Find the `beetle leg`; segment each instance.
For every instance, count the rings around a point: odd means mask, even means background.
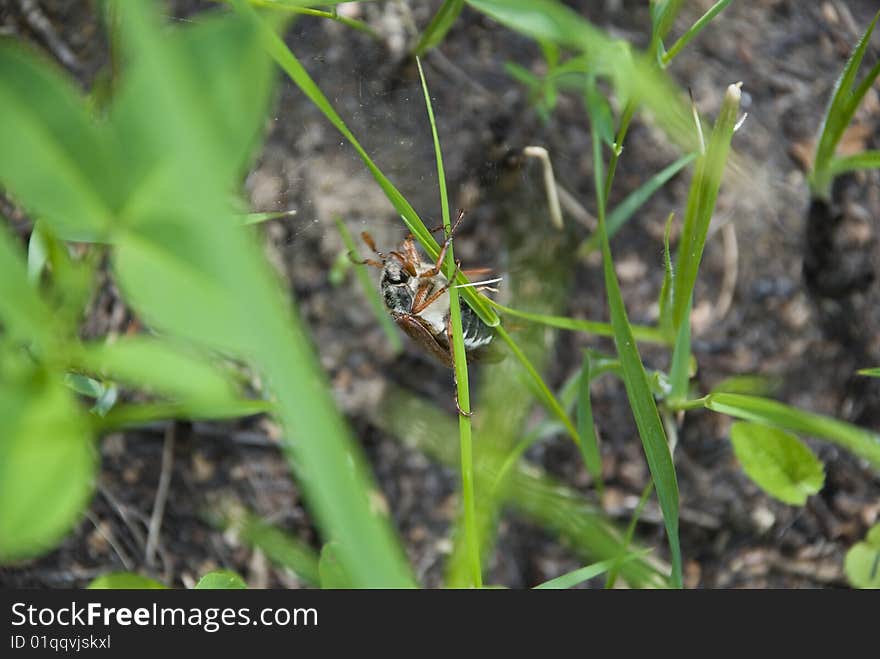
[[[453,236],[464,216],[464,210],[460,210],[458,217],[452,227],[438,254],[437,260],[433,268],[423,274],[426,276],[434,276],[440,272],[445,258],[446,252],[453,239]]]
[[[455,270],[452,279],[448,280],[447,283],[435,291],[429,296],[426,297],[427,284],[421,284],[414,297],[412,306],[411,313],[418,314],[444,294],[451,286],[460,270],[460,262],[457,261]]]

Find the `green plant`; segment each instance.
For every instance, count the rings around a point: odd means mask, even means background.
[[[871,21],[847,62],[836,84],[822,123],[809,178],[810,191],[814,198],[830,201],[832,183],[835,177],[846,172],[861,169],[873,169],[880,168],[880,151],[868,151],[848,156],[836,156],[836,149],[863,98],[880,74],[880,62],[877,62],[856,85],[856,79],[869,42],[880,15],[878,12]]]

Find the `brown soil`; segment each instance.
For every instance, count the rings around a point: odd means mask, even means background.
[[[732,6],[677,59],[670,73],[693,94],[703,115],[714,117],[727,84],[743,80],[748,119],[733,141],[743,167],[729,178],[719,198],[715,220],[720,232],[709,241],[696,294],[694,347],[702,390],[733,374],[763,374],[779,381],[775,396],[791,404],[879,429],[878,381],[854,376],[856,369],[880,363],[878,283],[877,223],[880,211],[880,172],[863,173],[840,181],[831,208],[810,207],[803,166],[835,79],[877,4],[869,0],[814,2],[757,0]],[[335,287],[327,277],[343,248],[332,218],[342,216],[353,232],[368,228],[380,246],[395,245],[404,232],[391,207],[349,146],[289,81],[282,84],[266,145],[245,185],[256,210],[297,209],[297,217],[265,226],[270,256],[289,281],[338,400],[367,453],[420,580],[427,586],[440,585],[455,505],[456,475],[382,433],[369,421],[389,382],[404,385],[453,412],[450,374],[408,347],[394,356],[352,277]],[[297,579],[204,521],[204,511],[219,500],[239,502],[318,547],[318,540],[276,442],[278,429],[265,419],[238,423],[178,424],[171,486],[156,566],[145,566],[143,539],[159,477],[164,426],[104,438],[100,484],[88,515],[56,551],[28,564],[0,570],[0,583],[7,587],[79,587],[108,570],[130,569],[152,573],[176,585],[189,585],[212,566],[235,568],[254,586],[302,586]],[[684,418],[675,457],[681,492],[681,532],[687,585],[694,587],[844,587],[843,553],[880,519],[880,473],[829,443],[809,441],[826,466],[826,486],[802,508],[786,506],[764,495],[741,471],[731,451],[726,417],[698,412]],[[540,71],[540,53],[533,44],[466,9],[439,51],[425,58],[454,205],[470,209],[455,248],[462,261],[517,273],[506,249],[504,202],[511,182],[542,223],[546,209],[539,169],[516,157],[527,144],[547,146],[560,182],[590,211],[593,207],[589,130],[578,99],[563,97],[549,124],[540,121],[502,65],[507,59]],[[332,22],[301,19],[287,36],[288,43],[377,162],[425,218],[439,217],[432,147],[418,80],[402,56],[416,26],[424,27],[439,2],[363,3],[361,15],[384,37],[382,43]],[[684,210],[689,177],[680,175],[654,197],[612,243],[631,320],[650,323],[662,275],[662,237],[667,214]],[[621,385],[605,378],[592,390],[608,488],[602,503],[609,515],[627,523],[648,474]],[[581,561],[552,535],[512,516],[504,516],[487,581],[524,588],[579,566]],[[75,73],[87,87],[107,58],[91,3],[38,2],[80,64]],[[630,131],[611,205],[679,155],[658,129],[639,117]],[[565,314],[584,318],[606,318],[601,268],[594,258],[572,265]],[[571,443],[560,435],[531,449],[525,458],[594,498],[582,462]],[[584,13],[609,32],[643,45],[648,25],[647,2],[608,1]],[[609,342],[570,334],[552,334],[546,376],[557,387],[580,365],[580,351],[587,346],[609,349]],[[855,148],[880,148],[880,99],[874,86],[848,135]],[[100,334],[125,320],[109,282],[86,323]],[[3,28],[45,47],[47,40],[28,25],[16,1],[8,0],[0,6]],[[659,508],[652,501],[638,527],[639,541],[666,551]],[[679,21],[677,34],[712,2],[692,2]],[[198,3],[178,1],[172,14],[181,20],[202,9]],[[19,210],[4,208],[25,236],[30,226]],[[648,348],[643,355],[650,366],[666,367],[661,353]],[[732,234],[738,247],[736,278],[731,280]],[[587,231],[568,218],[570,235],[583,239]],[[726,287],[733,295],[728,309],[721,303]]]

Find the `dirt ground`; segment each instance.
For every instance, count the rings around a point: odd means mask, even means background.
[[[695,300],[693,345],[703,391],[732,374],[762,374],[778,383],[775,396],[791,404],[880,430],[880,392],[874,380],[852,376],[856,369],[880,363],[878,266],[877,219],[880,215],[879,172],[847,177],[835,189],[833,230],[821,232],[812,222],[803,167],[835,79],[877,5],[870,0],[735,2],[676,60],[670,71],[707,117],[715,117],[727,84],[743,81],[743,108],[749,116],[733,141],[741,166],[723,186]],[[329,276],[344,248],[332,220],[339,215],[353,232],[368,229],[381,247],[397,244],[404,232],[391,207],[350,147],[289,81],[281,84],[265,147],[245,185],[255,211],[297,210],[297,217],[266,224],[267,250],[288,280],[340,404],[368,455],[418,577],[427,587],[441,584],[455,504],[456,474],[382,433],[371,419],[389,384],[407,387],[454,413],[450,374],[417,353],[411,343],[395,356],[351,275],[335,286]],[[254,419],[235,423],[177,424],[171,481],[156,564],[145,565],[144,536],[160,475],[165,425],[107,437],[101,442],[102,474],[89,514],[59,548],[41,559],[0,571],[3,587],[79,587],[108,570],[130,569],[153,574],[172,584],[191,586],[201,573],[218,565],[239,571],[252,586],[302,587],[298,579],[205,521],[204,510],[220,500],[237,501],[317,547],[319,541],[277,444],[277,427]],[[508,213],[511,197],[538,222],[546,222],[546,205],[539,168],[518,156],[528,144],[548,148],[558,180],[590,212],[593,208],[589,128],[578,99],[563,96],[550,122],[542,123],[502,66],[508,59],[540,72],[540,53],[535,45],[467,9],[442,46],[424,60],[443,144],[452,205],[469,209],[455,248],[466,265],[485,265],[516,277],[505,236],[520,229]],[[771,500],[744,476],[731,451],[727,418],[699,411],[684,418],[675,455],[681,493],[681,537],[688,587],[846,587],[842,566],[844,552],[880,519],[880,473],[828,443],[808,441],[826,465],[826,486],[801,509]],[[360,15],[382,36],[379,41],[329,21],[302,19],[289,31],[287,42],[379,165],[425,218],[440,216],[433,153],[418,79],[403,55],[440,2],[390,2],[360,4]],[[683,212],[689,181],[687,174],[676,177],[615,238],[612,248],[631,320],[651,323],[662,276],[663,224],[670,211]],[[607,491],[600,504],[625,526],[649,476],[621,384],[604,378],[592,389]],[[555,536],[512,515],[504,515],[486,582],[530,587],[582,564]],[[74,60],[65,63],[87,88],[106,59],[107,51],[90,2],[38,1]],[[611,206],[679,155],[658,129],[640,115],[631,130],[617,176]],[[562,313],[580,318],[607,319],[600,263],[588,257],[571,263]],[[647,1],[568,2],[614,35],[644,46],[649,27]],[[572,443],[560,435],[531,448],[525,458],[595,500],[590,480]],[[577,368],[584,347],[611,348],[603,339],[547,331],[547,380],[558,388]],[[848,149],[880,148],[880,98],[875,84],[847,136]],[[97,336],[121,325],[126,312],[108,280],[84,320],[88,332]],[[0,0],[1,29],[45,47],[50,40],[28,19],[19,0]],[[651,501],[636,532],[639,540],[665,554],[660,508]],[[702,0],[686,4],[675,35],[713,3]],[[174,1],[168,15],[185,21],[203,5]],[[26,217],[5,199],[3,209],[25,236],[30,229]],[[648,348],[643,355],[649,366],[665,367],[661,352]],[[589,232],[569,216],[568,234],[582,240]],[[880,39],[875,38],[866,61],[877,61]],[[805,259],[816,267],[803,277]]]

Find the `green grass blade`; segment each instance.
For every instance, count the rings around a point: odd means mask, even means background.
[[[592,358],[588,351],[584,356],[581,372],[578,384],[576,417],[579,436],[581,440],[579,446],[585,465],[595,481],[596,488],[600,498],[604,491],[604,482],[602,476],[602,468],[601,455],[593,419],[590,390],[592,379]]]
[[[464,6],[464,0],[445,0],[423,33],[415,49],[414,54],[418,57],[423,56],[426,52],[442,42],[446,34],[454,23]]]
[[[600,234],[606,292],[610,310],[615,342],[622,369],[624,383],[657,493],[667,533],[672,559],[671,583],[680,589],[682,583],[681,556],[678,530],[679,496],[674,466],[664,430],[646,372],[640,357],[633,332],[628,320],[614,266],[606,227],[605,204],[613,170],[609,169],[609,178],[604,180],[601,144],[595,125],[591,121],[594,163],[594,172],[599,221],[598,230]],[[620,132],[624,134],[627,124],[623,124]],[[617,145],[622,143],[622,137],[617,137]]]
[[[819,134],[810,180],[811,188],[814,195],[826,199],[830,196],[830,189],[832,178],[829,167],[841,137],[849,124],[862,96],[852,94],[854,82],[872,34],[880,16],[879,11],[874,17],[851,55],[835,85]],[[879,65],[871,73],[875,78],[880,70]],[[861,95],[867,91],[863,83]],[[870,74],[866,80],[871,80],[868,84],[872,84],[872,77]]]
[[[461,310],[457,288],[451,286],[449,293],[454,366],[458,405],[463,413],[459,414],[459,433],[461,462],[462,500],[465,530],[471,568],[472,586],[482,587],[481,561],[476,524],[472,435],[470,414],[469,384],[466,353],[461,322]],[[416,58],[432,135],[435,153],[441,202],[441,209],[445,235],[450,235],[452,230],[441,148],[429,92],[420,58]],[[449,244],[446,254],[447,272],[454,270],[453,244]]]
[[[534,587],[536,589],[569,589],[586,581],[602,574],[613,568],[616,565],[621,565],[638,557],[638,554],[630,554],[618,561],[618,559],[610,559],[589,565],[570,572],[542,583]]]
[[[354,264],[354,271],[362,290],[383,330],[395,354],[399,353],[403,348],[399,330],[388,313],[375,282],[370,279],[367,266],[362,264]],[[350,233],[341,218],[336,217],[335,222],[348,252],[356,255],[358,252],[357,247]]]
[[[829,172],[832,177],[851,171],[869,169],[880,169],[880,150],[871,150],[850,156],[840,157],[836,157],[832,159],[829,165]]]
[[[872,368],[861,369],[856,372],[860,375],[872,377],[880,377],[880,367],[874,367]]]
[[[667,67],[672,59],[712,21],[718,13],[720,13],[730,2],[730,0],[719,0],[699,19],[686,31],[662,57],[662,64]]]
[[[637,189],[631,193],[608,215],[607,224],[609,239],[613,237],[640,208],[663,186],[697,157],[697,153],[692,153],[683,156],[654,175]],[[593,234],[580,248],[580,254],[585,255],[600,247],[598,234]]]
[[[599,321],[593,321],[522,311],[501,304],[489,298],[489,303],[504,314],[560,329],[587,333],[593,335],[610,337],[614,336],[611,324]],[[669,339],[657,328],[633,324],[632,329],[636,339],[641,342],[660,344],[670,344]]]
[[[671,361],[669,402],[685,401],[688,394],[688,386],[690,378],[691,342],[690,322],[683,322],[678,331]],[[688,308],[686,317],[690,317],[690,306]]]
[[[741,92],[738,85],[729,85],[706,152],[698,162],[691,185],[678,253],[675,283],[673,291],[673,323],[676,330],[688,320],[687,316],[708,232],[738,115]]]
[[[754,396],[726,393],[713,393],[702,399],[705,407],[711,410],[741,419],[763,423],[828,440],[869,461],[876,469],[880,469],[880,435],[845,422],[821,415],[797,409],[776,401]]]

